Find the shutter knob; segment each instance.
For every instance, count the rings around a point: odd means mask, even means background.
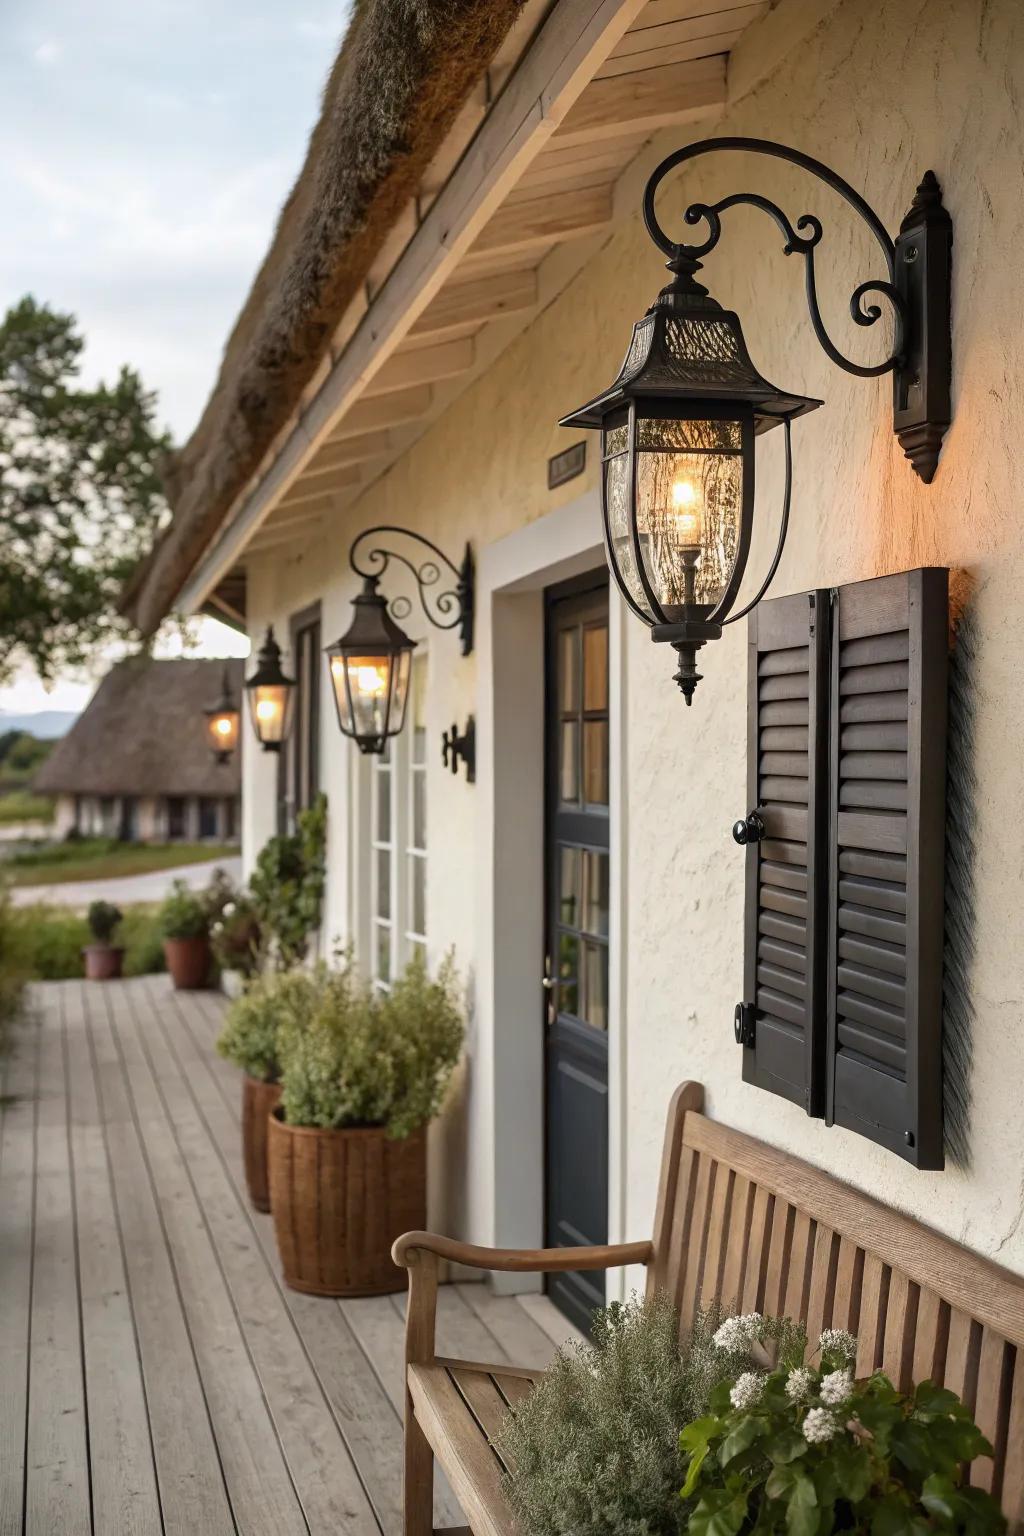
[[[741,846],[760,842],[766,834],[765,822],[757,810],[750,812],[745,818],[735,822],[732,829],[732,835],[735,842]]]

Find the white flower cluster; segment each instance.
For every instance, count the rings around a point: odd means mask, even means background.
[[[236,904],[230,900],[224,906],[222,910],[223,914],[225,917],[233,915],[236,910]]]
[[[802,1427],[805,1439],[811,1444],[824,1443],[832,1439],[836,1433],[838,1427],[835,1418],[826,1408],[815,1407],[810,1409],[805,1416]]]
[[[853,1388],[853,1379],[849,1369],[843,1369],[829,1373],[823,1377],[820,1385],[819,1392],[822,1402],[830,1406],[839,1406],[846,1402],[852,1394]]]
[[[832,1355],[852,1361],[856,1358],[857,1350],[857,1340],[850,1332],[840,1329],[827,1329],[820,1335],[819,1348],[821,1355]]]
[[[716,1331],[712,1342],[717,1348],[733,1352],[745,1350],[760,1339],[763,1322],[761,1315],[755,1312],[750,1314],[728,1318]]]
[[[814,1379],[814,1374],[811,1369],[804,1367],[797,1367],[790,1371],[785,1384],[785,1392],[791,1402],[797,1403],[806,1399],[810,1394]]]
[[[740,1374],[730,1392],[730,1400],[733,1407],[740,1410],[752,1407],[759,1401],[763,1393],[764,1385],[764,1377],[757,1372],[749,1371]]]

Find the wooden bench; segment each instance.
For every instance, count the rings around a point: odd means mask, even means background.
[[[688,1082],[677,1090],[669,1111],[653,1240],[609,1247],[529,1251],[484,1249],[425,1233],[405,1234],[394,1246],[394,1261],[410,1270],[406,1341],[405,1536],[432,1536],[433,1460],[438,1458],[476,1536],[509,1536],[515,1529],[502,1489],[504,1467],[490,1441],[538,1379],[538,1372],[435,1356],[435,1313],[440,1259],[491,1271],[559,1271],[645,1264],[648,1291],[665,1290],[676,1299],[684,1329],[696,1307],[718,1300],[728,1308],[801,1318],[813,1345],[823,1327],[847,1328],[859,1337],[858,1375],[881,1366],[899,1386],[928,1377],[954,1388],[970,1406],[996,1453],[972,1467],[972,1479],[998,1496],[1014,1530],[1024,1530],[1024,1280],[794,1157],[705,1117],[702,1086]]]

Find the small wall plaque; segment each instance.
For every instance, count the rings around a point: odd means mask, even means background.
[[[582,440],[548,459],[548,487],[551,491],[584,472],[586,461],[586,441]]]

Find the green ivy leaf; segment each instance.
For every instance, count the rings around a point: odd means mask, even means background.
[[[679,1437],[681,1451],[690,1458],[686,1476],[680,1495],[684,1499],[690,1498],[696,1488],[702,1466],[709,1452],[711,1440],[721,1431],[722,1425],[717,1416],[709,1415],[694,1421],[682,1430]]]
[[[922,1488],[921,1503],[928,1512],[940,1519],[951,1522],[954,1518],[954,1508],[956,1501],[956,1490],[951,1478],[943,1474],[934,1473],[926,1478]]]
[[[736,1536],[746,1519],[748,1502],[747,1490],[743,1487],[735,1491],[730,1488],[718,1490],[705,1496],[688,1520],[688,1529],[692,1536]]]
[[[829,1461],[837,1486],[837,1493],[850,1502],[856,1504],[866,1497],[871,1487],[872,1471],[870,1455],[866,1447],[859,1445],[841,1445],[835,1449]]]
[[[810,1477],[798,1472],[788,1496],[786,1522],[789,1536],[816,1536],[819,1522],[819,1508],[816,1488]]]
[[[809,1449],[809,1445],[803,1434],[795,1429],[786,1427],[769,1439],[764,1448],[765,1453],[776,1466],[790,1463],[806,1455]]]
[[[745,1451],[767,1432],[770,1426],[768,1420],[760,1416],[750,1415],[739,1420],[726,1436],[720,1448],[718,1455],[720,1465],[725,1467],[736,1457]]]
[[[877,1502],[871,1526],[871,1536],[913,1536],[914,1522],[909,1505],[895,1495],[887,1495]]]

